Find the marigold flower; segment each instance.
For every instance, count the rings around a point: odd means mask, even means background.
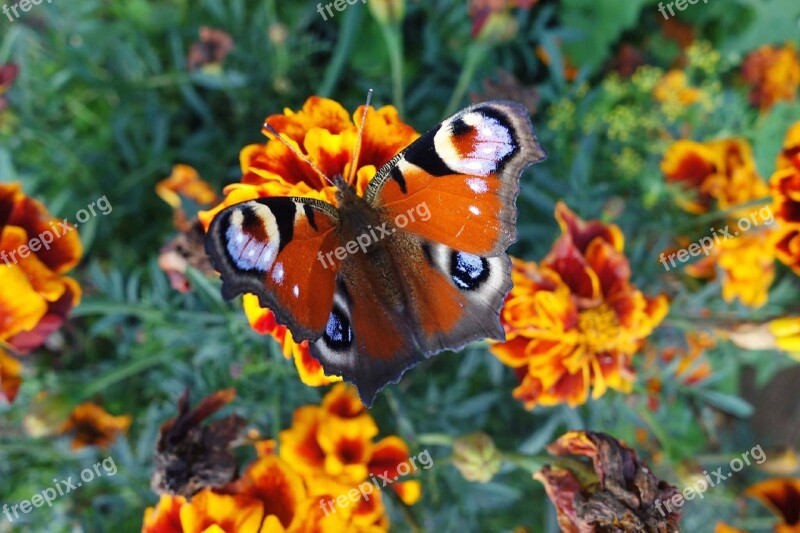
[[[47,232],[52,237],[57,226],[59,232],[66,232],[59,225],[59,220],[51,216],[41,203],[25,196],[18,183],[0,184],[0,261],[5,263],[0,270],[0,341],[8,345],[17,353],[27,353],[41,345],[51,333],[60,328],[70,311],[80,300],[81,290],[76,280],[62,276],[77,264],[82,254],[82,247],[76,231],[72,230],[63,234],[45,246],[39,236]]]
[[[675,487],[655,477],[650,468],[639,459],[636,452],[621,442],[605,434],[593,432],[573,431],[567,433],[547,448],[549,453],[559,456],[569,455],[590,458],[591,468],[582,462],[575,461],[559,465],[557,458],[553,466],[547,465],[533,477],[543,483],[547,494],[557,511],[559,525],[564,532],[574,533],[589,531],[617,531],[635,533],[643,531],[677,532],[680,514],[669,509],[663,514],[657,510],[658,503],[666,501],[679,492]]]
[[[792,101],[795,97],[800,81],[800,59],[792,44],[788,44],[782,48],[766,45],[750,53],[743,62],[741,68],[742,75],[746,82],[753,86],[749,96],[751,104],[765,111],[780,101]]]
[[[300,473],[315,496],[324,493],[336,494],[346,493],[368,479],[370,474],[400,477],[397,469],[400,464],[409,462],[409,449],[403,440],[394,436],[387,437],[376,443],[372,441],[378,435],[378,428],[369,413],[363,408],[353,387],[339,382],[324,398],[321,406],[304,406],[295,410],[292,426],[279,434],[279,455]],[[419,499],[421,492],[419,482],[415,480],[394,482],[391,487],[406,504],[413,504]]]
[[[778,259],[792,269],[796,274],[800,275],[800,168],[799,157],[795,152],[795,148],[791,147],[784,150],[783,154],[788,154],[783,164],[783,168],[775,172],[770,179],[770,185],[773,196],[775,217],[777,223],[775,249],[775,254]],[[787,144],[794,143],[796,125],[787,137]]]
[[[665,154],[660,167],[668,182],[680,183],[687,191],[695,194],[696,198],[679,200],[679,205],[688,212],[696,214],[707,212],[715,200],[719,209],[724,210],[748,202],[766,197],[769,191],[767,186],[758,175],[753,155],[752,148],[746,140],[739,138],[734,138],[702,143],[689,140],[679,140],[672,144]]]
[[[61,427],[61,433],[73,433],[72,449],[79,449],[86,446],[97,446],[105,448],[114,442],[118,434],[126,432],[132,422],[132,417],[128,415],[116,416],[111,415],[101,406],[91,402],[85,402],[75,407],[69,417]]]
[[[711,366],[707,360],[701,360],[702,356],[708,349],[713,348],[716,344],[715,340],[709,334],[702,332],[688,332],[686,336],[686,348],[678,347],[669,347],[663,350],[661,356],[664,363],[669,364],[678,359],[678,364],[675,370],[675,376],[687,385],[694,385],[708,378],[712,372]]]
[[[798,503],[800,499],[800,479],[794,478],[776,478],[763,481],[751,486],[745,491],[745,495],[753,498],[760,502],[780,517],[781,521],[775,528],[775,533],[794,533],[800,530],[800,507]]]
[[[336,188],[328,183],[323,183],[318,175],[283,143],[265,129],[263,133],[270,139],[267,143],[249,145],[240,152],[240,161],[243,176],[240,183],[231,184],[224,189],[226,196],[223,202],[210,210],[199,213],[199,218],[206,229],[216,214],[224,208],[237,203],[262,197],[283,196],[295,196],[315,198],[336,205]],[[282,115],[271,115],[265,120],[327,176],[350,176],[349,171],[363,111],[363,105],[355,111],[352,118],[338,102],[320,97],[310,97],[298,112],[286,109]],[[412,128],[400,120],[397,110],[391,105],[379,109],[369,108],[366,117],[361,148],[354,185],[358,193],[363,195],[367,185],[381,167],[420,135]],[[293,358],[302,381],[311,386],[319,386],[342,380],[337,376],[325,376],[320,364],[309,354],[306,341],[298,345],[285,327],[276,323],[272,312],[261,307],[256,297],[246,295],[243,300],[246,314],[252,327],[260,333],[272,335],[281,345],[285,356]]]
[[[726,303],[738,298],[742,304],[755,308],[763,306],[768,300],[769,289],[775,277],[774,259],[775,255],[775,250],[772,233],[768,231],[744,234],[732,239],[728,239],[720,243],[721,247],[717,262],[722,274],[722,295]]]
[[[142,533],[182,533],[183,529],[181,524],[180,513],[181,507],[186,503],[186,499],[181,496],[172,496],[163,494],[155,507],[150,507],[145,510]]]
[[[218,198],[213,188],[201,178],[197,170],[186,164],[175,164],[170,175],[156,184],[155,189],[157,195],[174,209],[181,209],[183,196],[203,206],[213,204]]]
[[[646,297],[630,283],[630,268],[623,252],[623,237],[619,228],[596,221],[584,222],[560,201],[556,207],[556,217],[562,229],[562,235],[539,266],[514,259],[512,269],[514,285],[501,312],[501,320],[506,332],[506,342],[493,344],[490,349],[502,362],[520,371],[522,383],[514,392],[514,397],[523,401],[527,408],[564,403],[574,406],[587,402],[590,387],[596,400],[610,388],[624,392],[630,392],[634,376],[631,361],[633,355],[667,313],[668,304],[665,296]]]
[[[776,170],[782,170],[793,166],[800,170],[800,120],[788,129],[785,139],[782,150],[778,157],[776,164]]]
[[[244,495],[236,494],[232,495],[216,493],[210,490],[204,490],[180,507],[181,532],[192,533],[247,531],[276,531],[267,529],[260,529],[264,516],[263,506],[259,500]]]

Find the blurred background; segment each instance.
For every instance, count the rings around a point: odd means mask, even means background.
[[[160,424],[177,415],[176,400],[190,386],[192,405],[216,391],[235,387],[236,396],[223,411],[246,419],[247,428],[234,451],[239,471],[269,452],[269,441],[297,423],[292,414],[303,405],[319,405],[331,387],[269,315],[221,300],[218,282],[204,257],[197,213],[217,205],[248,170],[243,148],[268,142],[261,130],[265,117],[300,111],[312,95],[332,99],[352,116],[373,88],[374,107],[394,106],[399,120],[421,133],[471,102],[506,98],[525,104],[549,158],[524,173],[518,205],[520,239],[509,252],[529,264],[541,263],[563,231],[554,215],[559,200],[582,219],[617,227],[624,243],[614,240],[638,298],[663,296],[663,315],[649,314],[653,326],[630,337],[624,360],[631,375],[595,396],[533,397],[520,386],[530,360],[514,364],[483,342],[424,362],[382,392],[370,412],[381,437],[399,435],[411,456],[428,449],[435,466],[412,474],[422,492],[415,497],[386,492],[377,531],[558,531],[557,512],[534,473],[548,462],[545,446],[571,429],[601,431],[627,443],[658,477],[681,488],[759,444],[767,453],[765,464],[748,468],[682,509],[684,531],[714,531],[720,519],[745,531],[772,531],[779,523],[798,528],[798,499],[784,506],[745,491],[756,482],[781,478],[786,496],[800,495],[795,447],[800,445],[796,388],[800,329],[800,240],[797,236],[800,177],[789,172],[800,150],[798,87],[800,83],[800,7],[796,0],[711,0],[693,4],[642,0],[367,0],[326,11],[326,3],[229,0],[46,0],[38,4],[0,0],[0,113],[0,249],[11,252],[12,228],[24,228],[29,238],[65,219],[79,226],[32,262],[0,267],[0,455],[0,504],[14,505],[111,456],[117,473],[99,469],[91,482],[14,520],[0,516],[0,531],[137,531],[158,497],[149,487]],[[734,245],[669,271],[658,260],[767,205],[773,210]],[[463,441],[458,438],[477,432],[489,437]]]

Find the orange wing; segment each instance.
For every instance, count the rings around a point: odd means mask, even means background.
[[[206,249],[215,267],[222,275],[224,297],[230,299],[242,293],[253,293],[258,296],[261,304],[274,312],[279,323],[287,325],[297,340],[315,339],[322,335],[329,318],[339,263],[332,251],[337,247],[338,239],[335,229],[338,221],[336,212],[332,206],[314,199],[286,197],[273,197],[244,202],[229,207],[219,213],[210,224],[206,239]]]
[[[365,197],[368,202],[387,211],[387,216],[399,228],[460,251],[488,257],[501,255],[516,238],[516,200],[521,172],[529,165],[545,159],[546,154],[537,141],[526,110],[519,103],[494,101],[478,104],[463,110],[423,135],[381,169],[368,187]]]

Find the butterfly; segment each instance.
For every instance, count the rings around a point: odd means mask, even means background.
[[[389,383],[397,383],[404,372],[422,360],[446,349],[456,350],[477,339],[506,339],[498,315],[511,285],[511,263],[505,249],[516,240],[516,201],[523,169],[547,157],[536,137],[528,113],[521,104],[508,101],[490,101],[467,107],[429,130],[381,167],[360,197],[342,176],[335,177],[337,205],[304,197],[269,197],[243,202],[220,211],[209,226],[204,248],[222,277],[222,294],[227,300],[248,292],[258,296],[261,306],[272,310],[278,322],[287,326],[297,342],[308,340],[310,354],[319,361],[327,375],[337,375],[356,386],[363,403],[370,407],[379,391]],[[359,140],[352,160],[357,160]]]

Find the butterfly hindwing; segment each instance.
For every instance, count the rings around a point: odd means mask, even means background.
[[[270,309],[274,312],[279,323],[287,325],[297,338],[317,338],[322,334],[329,317],[339,262],[331,252],[339,244],[336,232],[337,214],[333,207],[316,199],[285,197],[272,197],[243,202],[224,209],[214,218],[207,232],[206,249],[215,267],[222,275],[224,297],[228,299],[244,293],[256,293],[262,306]]]
[[[474,105],[465,109],[428,131],[383,167],[369,185],[365,195],[367,201],[386,210],[390,218],[406,222],[404,230],[458,250],[484,256],[499,256],[516,238],[516,197],[519,191],[519,179],[524,168],[545,158],[546,154],[537,141],[526,110],[520,103],[494,101]]]
[[[499,310],[503,299],[510,288],[510,261],[506,255],[490,258],[480,257],[426,241],[408,233],[393,233],[384,243],[386,255],[396,267],[396,277],[387,288],[373,272],[375,258],[354,257],[343,263],[334,301],[334,308],[323,336],[310,346],[311,352],[321,363],[327,374],[339,375],[356,386],[364,403],[371,406],[377,392],[387,384],[397,382],[405,371],[423,358],[447,349],[457,349],[472,341],[485,338],[504,339],[504,333],[499,321]]]

